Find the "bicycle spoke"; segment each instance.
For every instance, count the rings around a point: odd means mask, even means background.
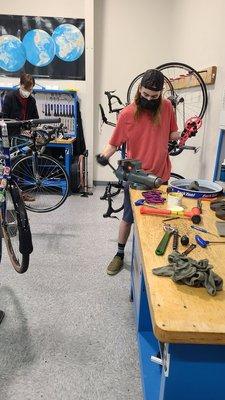
[[[41,212],[46,212],[55,209],[64,202],[68,194],[69,186],[68,179],[65,171],[61,164],[49,156],[40,155],[36,158],[27,155],[24,159],[20,160],[14,165],[13,170],[14,175],[17,176],[19,186],[20,186],[24,193],[28,193],[34,197],[36,201],[32,202],[26,201],[26,208],[32,211]],[[32,173],[29,172],[32,167]],[[37,161],[37,165],[33,164]]]

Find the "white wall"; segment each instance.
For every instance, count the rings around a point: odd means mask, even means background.
[[[87,148],[89,149],[89,178],[91,183],[93,179],[93,50],[93,21],[94,15],[93,4],[94,0],[78,0],[74,1],[68,0],[63,0],[63,2],[58,2],[51,0],[39,0],[35,2],[28,2],[25,0],[15,0],[12,2],[1,2],[1,14],[18,15],[44,16],[72,18],[85,18],[85,36],[86,68],[86,81],[60,80],[55,80],[52,82],[47,79],[36,79],[37,83],[44,85],[57,85],[59,89],[78,89],[78,96],[80,100],[82,117]],[[18,78],[4,78],[0,77],[0,85],[4,85],[5,82],[12,82],[12,84],[17,84],[19,80]]]
[[[119,97],[125,101],[127,89],[132,79],[138,74],[149,68],[155,67],[163,62],[167,62],[170,57],[170,49],[167,40],[171,17],[171,8],[170,1],[166,0],[142,0],[138,1],[134,0],[95,0],[95,105],[94,148],[94,154],[100,153],[112,133],[112,129],[104,124],[101,135],[99,132],[98,125],[99,114],[98,107],[99,103],[103,104],[107,111],[106,97],[103,92],[106,90],[116,90]],[[103,181],[113,179],[113,175],[109,168],[103,168],[94,163],[94,179],[98,181]]]
[[[98,131],[98,103],[101,102],[107,110],[106,98],[103,94],[105,90],[116,89],[121,98],[125,100],[127,88],[133,77],[147,69],[169,61],[177,61],[186,63],[198,70],[214,65],[218,67],[217,79],[215,85],[207,87],[209,95],[209,104],[206,117],[204,119],[204,128],[199,132],[199,136],[192,143],[201,146],[201,150],[196,156],[191,152],[183,152],[180,156],[172,158],[172,162],[174,171],[191,177],[211,178],[213,174],[217,141],[219,130],[219,116],[223,92],[225,88],[225,54],[224,47],[225,25],[224,21],[225,11],[225,0],[215,0],[211,3],[204,0],[167,0],[163,1],[145,0],[136,1],[132,0],[95,0],[95,101],[94,154],[100,152],[110,136],[112,129],[104,124],[101,135]],[[94,165],[94,178],[98,181],[112,179],[113,175],[106,167],[105,169]]]
[[[172,42],[170,58],[190,65],[194,68],[198,70],[214,65],[218,67],[215,85],[207,85],[209,97],[209,102],[205,122],[203,143],[200,155],[201,167],[200,165],[199,176],[207,179],[211,179],[213,175],[217,143],[219,132],[219,116],[222,103],[222,96],[225,89],[225,52],[224,48],[225,26],[225,4],[224,0],[214,0],[212,3],[204,0],[171,0],[172,10],[171,31],[171,42]],[[178,172],[182,170],[182,165],[189,155],[183,153],[176,161]]]

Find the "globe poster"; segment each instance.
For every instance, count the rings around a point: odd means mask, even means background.
[[[18,77],[23,71],[39,78],[63,79],[74,80],[85,80],[85,20],[59,17],[42,17],[10,15],[0,15],[0,75]]]

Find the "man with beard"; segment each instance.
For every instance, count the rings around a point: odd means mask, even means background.
[[[162,98],[162,93],[164,82],[164,77],[162,73],[156,69],[146,70],[139,86],[133,103],[125,107],[120,113],[116,127],[106,147],[100,156],[104,163],[104,159],[108,160],[123,143],[126,143],[126,148],[127,158],[136,159],[142,161],[142,169],[147,173],[151,173],[161,178],[165,182],[169,179],[171,171],[171,165],[168,152],[168,142],[179,139],[178,129],[173,108],[170,101]],[[124,191],[124,208],[123,217],[119,227],[118,250],[116,254],[108,266],[107,271],[108,275],[114,275],[118,273],[123,266],[124,250],[131,228],[133,221],[133,216],[129,194],[129,186],[126,185]]]

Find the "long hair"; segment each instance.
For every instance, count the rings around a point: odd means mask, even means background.
[[[148,112],[150,117],[151,118],[154,125],[160,125],[161,119],[162,98],[162,95],[160,95],[160,102],[159,106],[156,111],[152,111],[144,109],[141,107],[140,102],[141,95],[139,90],[140,86],[139,86],[136,93],[134,101],[136,108],[134,114],[134,119],[137,120],[138,120],[143,112]]]

